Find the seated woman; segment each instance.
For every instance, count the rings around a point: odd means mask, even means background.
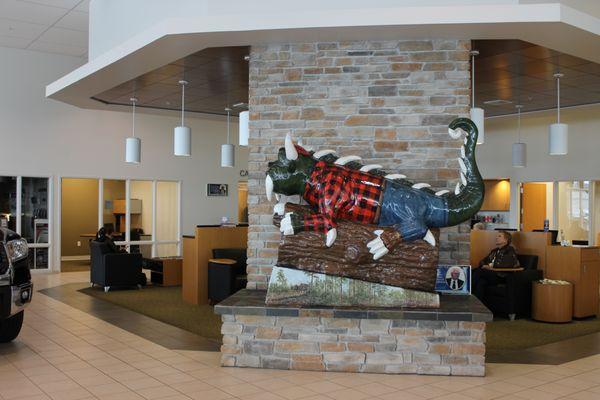
[[[108,248],[110,249],[111,253],[123,253],[124,251],[119,248],[114,242],[113,236],[115,231],[110,227],[103,227],[97,232],[95,240],[99,242],[103,242],[106,243]]]
[[[498,284],[503,277],[503,273],[496,270],[504,269],[519,268],[519,263],[515,249],[511,245],[512,238],[509,232],[503,231],[499,231],[496,237],[496,247],[490,253],[490,254],[480,261],[479,268],[473,269],[472,274],[473,288],[472,292],[479,300],[483,301],[485,294],[486,286],[494,286]]]

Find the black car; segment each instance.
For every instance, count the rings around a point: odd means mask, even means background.
[[[28,263],[28,248],[26,240],[16,233],[6,228],[0,228],[0,342],[7,342],[11,341],[17,337],[21,329],[23,321],[24,309],[31,300],[33,292],[33,285],[31,281],[31,276]]]

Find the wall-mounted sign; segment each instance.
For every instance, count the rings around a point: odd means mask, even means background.
[[[248,170],[240,170],[239,175],[241,176],[239,177],[244,177],[248,176]]]
[[[227,197],[228,195],[228,184],[207,184],[207,196],[220,196]]]
[[[471,293],[471,270],[470,266],[446,266],[438,266],[436,283],[435,288],[436,292],[444,293],[468,295]]]

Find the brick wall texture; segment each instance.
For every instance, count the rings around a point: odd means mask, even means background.
[[[221,365],[232,367],[251,367],[323,371],[381,373],[397,374],[405,373],[437,375],[485,376],[485,322],[392,320],[386,319],[357,319],[314,317],[288,317],[237,315],[223,315],[223,344],[221,348]]]
[[[367,41],[279,44],[252,47],[250,57],[249,101],[250,117],[249,192],[248,289],[265,289],[276,258],[280,235],[272,223],[272,210],[274,203],[269,203],[265,197],[264,180],[268,161],[275,160],[278,148],[282,147],[286,133],[291,132],[295,139],[302,138],[304,145],[315,150],[334,148],[340,156],[357,154],[367,163],[382,164],[387,171],[405,174],[412,181],[429,183],[435,188],[453,188],[459,176],[457,159],[461,142],[450,138],[447,133],[447,125],[455,117],[468,115],[470,97],[469,40],[438,40],[384,41]],[[440,238],[440,263],[469,263],[469,226],[464,224],[458,227],[443,229]]]

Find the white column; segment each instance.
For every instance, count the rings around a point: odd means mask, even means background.
[[[22,177],[18,176],[16,179],[16,217],[15,215],[16,221],[16,232],[21,235],[21,229],[22,201]]]

